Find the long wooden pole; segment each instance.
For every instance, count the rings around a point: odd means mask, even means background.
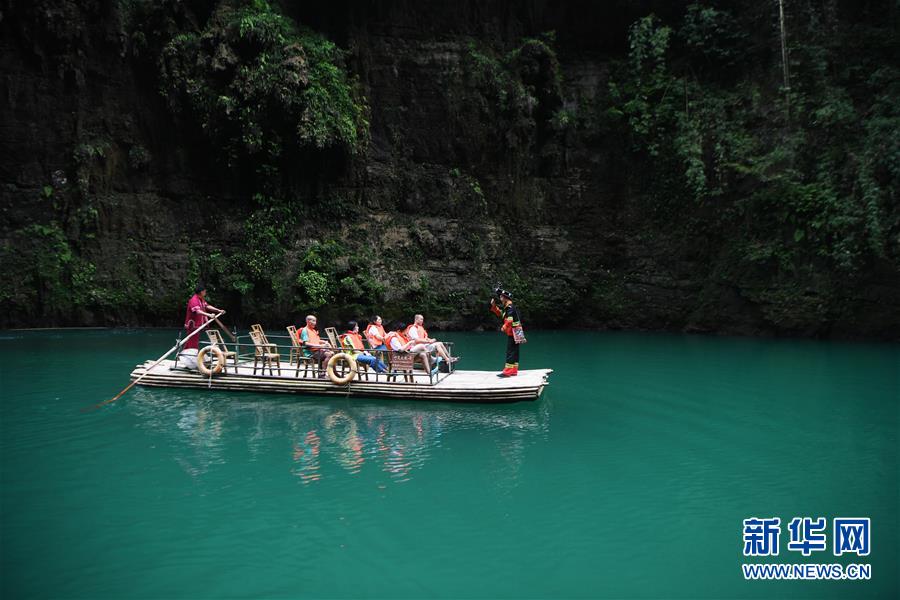
[[[211,319],[196,329],[190,334],[180,341],[156,361],[155,363],[145,370],[145,373],[136,379],[114,397],[90,407],[85,410],[94,410],[111,403],[117,400],[122,396],[148,374],[174,351],[185,344],[188,340],[198,334],[205,328],[214,322],[218,322],[218,317],[225,313],[222,310],[217,316]]]
[[[213,319],[226,334],[228,335],[232,342],[237,342],[237,338],[218,320],[218,317],[214,317]],[[224,314],[224,310],[223,312],[218,314]]]

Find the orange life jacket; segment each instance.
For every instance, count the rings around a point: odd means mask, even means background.
[[[430,337],[427,332],[423,326],[419,326],[412,324],[407,327],[405,334],[408,339],[413,339],[413,336],[409,335],[411,330],[416,329],[419,335],[415,339],[419,340],[423,340]]]
[[[385,332],[383,327],[372,322],[366,329],[366,337],[371,347],[374,348],[386,342]],[[381,339],[375,338],[375,333],[379,335]]]
[[[342,336],[342,342],[346,341],[348,338],[351,342],[352,348],[356,350],[364,350],[364,348],[361,336],[358,333],[348,332]]]
[[[318,333],[316,329],[311,328],[307,325],[302,328],[301,333],[304,329],[307,333],[307,339],[304,343],[301,336],[300,340],[302,343],[314,345],[322,345],[322,343]]]
[[[392,339],[395,337],[399,338],[402,346],[407,344],[410,341],[401,333],[396,331],[392,331],[386,334],[385,340],[385,344],[389,349],[393,350],[391,343]]]

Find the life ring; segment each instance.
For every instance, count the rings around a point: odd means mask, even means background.
[[[342,352],[334,355],[329,359],[326,371],[329,378],[335,385],[346,385],[353,380],[357,373],[357,364],[355,358],[347,353]],[[340,360],[346,361],[349,367],[348,372],[342,377],[338,377],[335,371],[335,367]]]
[[[225,357],[222,351],[216,346],[208,346],[201,349],[197,356],[197,368],[202,375],[207,376],[220,373],[223,369],[225,364]],[[212,369],[208,368],[205,364],[206,355],[210,352],[214,353],[215,359],[215,364]]]

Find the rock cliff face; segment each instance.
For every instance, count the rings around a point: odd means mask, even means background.
[[[899,339],[900,335],[900,277],[890,262],[874,263],[847,288],[825,299],[808,280],[784,280],[765,269],[729,271],[721,240],[669,226],[632,187],[641,176],[613,132],[567,125],[566,115],[606,100],[611,62],[627,55],[629,24],[652,10],[661,15],[684,8],[660,2],[392,2],[285,3],[284,14],[344,47],[348,72],[355,77],[368,106],[369,140],[362,153],[301,153],[281,174],[292,196],[275,207],[256,196],[241,165],[223,168],[195,123],[171,111],[159,90],[156,58],[141,55],[127,3],[110,0],[21,2],[5,0],[0,19],[0,186],[0,235],[4,272],[0,326],[176,325],[189,289],[199,277],[209,282],[217,305],[224,305],[239,324],[297,322],[302,311],[315,310],[328,319],[350,318],[376,309],[390,319],[421,309],[439,326],[468,328],[488,325],[484,302],[495,281],[520,291],[525,318],[534,325]],[[199,29],[217,2],[171,3],[171,19],[183,27]]]

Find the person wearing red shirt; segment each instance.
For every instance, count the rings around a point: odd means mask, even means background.
[[[208,319],[215,318],[221,310],[206,302],[206,297],[207,293],[205,285],[201,283],[195,287],[195,293],[188,302],[184,324],[186,335],[189,335],[208,321]],[[195,335],[185,342],[183,349],[199,349],[199,335]]]

